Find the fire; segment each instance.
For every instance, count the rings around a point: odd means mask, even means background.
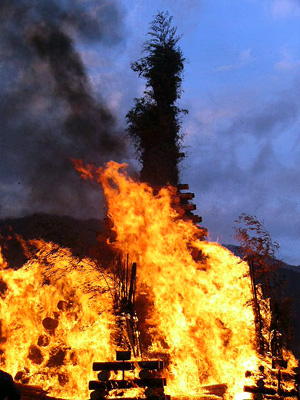
[[[99,179],[103,187],[108,205],[108,213],[113,221],[117,239],[114,245],[124,253],[129,253],[131,258],[138,263],[138,291],[147,293],[153,305],[148,321],[152,345],[148,350],[149,357],[152,353],[168,354],[170,358],[168,387],[168,393],[174,396],[183,395],[192,397],[201,393],[200,386],[218,383],[228,385],[228,393],[232,396],[243,391],[244,374],[247,369],[255,369],[259,361],[254,349],[255,335],[253,311],[251,305],[252,297],[248,265],[218,244],[198,240],[199,228],[192,223],[181,220],[171,206],[172,189],[164,188],[154,197],[152,188],[143,183],[133,182],[124,171],[125,166],[110,162],[107,169],[99,172]],[[202,256],[195,257],[195,253]]]
[[[123,257],[137,263],[137,293],[136,306],[143,315],[140,321],[142,338],[146,339],[143,348],[143,357],[164,359],[167,370],[167,383],[166,392],[172,396],[190,398],[210,395],[211,386],[218,385],[219,397],[242,399],[250,396],[243,393],[246,371],[257,371],[259,365],[266,364],[266,360],[261,360],[255,348],[256,337],[249,266],[222,246],[202,240],[204,232],[191,222],[182,220],[172,205],[173,188],[167,187],[156,192],[144,183],[136,182],[127,176],[125,166],[110,161],[106,169],[85,168],[81,162],[75,162],[77,168],[87,180],[96,177],[103,187],[107,203],[109,217],[113,223],[114,240],[110,245]],[[88,394],[88,381],[95,378],[91,368],[94,361],[110,361],[114,359],[115,349],[113,336],[116,329],[116,323],[113,311],[113,298],[117,290],[107,265],[105,270],[90,259],[79,260],[73,257],[70,251],[40,240],[29,242],[37,251],[22,268],[16,271],[9,269],[0,253],[0,368],[9,372],[19,381],[43,387],[50,395],[71,399],[86,398]],[[285,352],[291,360],[291,367],[298,363],[290,353]],[[265,301],[264,318],[268,320],[269,307]],[[139,391],[134,391],[132,397],[137,396]]]
[[[69,250],[60,248],[56,245],[42,241],[31,241],[37,250],[35,256],[20,269],[15,271],[5,268],[4,262],[0,263],[1,274],[0,285],[0,368],[12,374],[17,381],[41,387],[52,395],[70,399],[88,398],[88,381],[93,375],[91,367],[96,358],[107,361],[113,352],[110,338],[113,325],[112,300],[107,284],[108,276],[104,276],[91,261],[74,259]]]

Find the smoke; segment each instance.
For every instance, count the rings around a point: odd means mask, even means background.
[[[2,0],[0,7],[0,25],[2,34],[0,38],[0,54],[2,61],[0,65],[1,87],[0,96],[1,162],[0,185],[6,188],[6,198],[9,199],[9,192],[15,193],[17,183],[24,194],[13,209],[2,204],[3,214],[20,214],[35,211],[86,216],[92,213],[87,207],[99,193],[80,181],[77,175],[69,158],[79,158],[100,165],[110,160],[124,161],[128,155],[123,133],[119,131],[116,120],[105,104],[104,100],[94,98],[84,66],[75,45],[78,41],[82,46],[96,44],[103,52],[107,46],[114,46],[121,43],[123,27],[116,1],[92,0],[53,1],[27,0]]]

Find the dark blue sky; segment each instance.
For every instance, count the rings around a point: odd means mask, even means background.
[[[256,215],[280,246],[280,255],[285,262],[300,264],[300,198],[300,145],[299,140],[300,116],[300,0],[158,0],[86,1],[74,0],[73,4],[87,10],[88,15],[95,19],[102,18],[103,32],[100,40],[88,36],[82,27],[75,24],[67,28],[81,57],[95,98],[102,98],[116,116],[120,132],[124,129],[125,115],[133,104],[133,98],[142,95],[145,83],[130,70],[130,63],[140,57],[142,44],[145,40],[149,23],[158,10],[168,10],[174,17],[174,23],[182,37],[180,45],[186,59],[183,87],[184,91],[179,106],[189,109],[189,115],[184,117],[183,128],[185,135],[184,145],[187,156],[182,165],[181,181],[190,184],[191,191],[195,192],[198,212],[203,218],[203,225],[209,229],[211,239],[224,243],[234,243],[234,221],[242,212]],[[15,146],[15,155],[5,159],[5,173],[0,173],[2,216],[26,214],[36,210],[63,213],[66,207],[24,201],[28,191],[27,180],[21,178],[24,162],[18,155],[24,145],[14,140],[7,145],[9,138],[2,141],[2,154]],[[84,216],[97,216],[97,195],[93,194],[86,199],[90,204],[84,214],[76,210],[76,201],[68,212]],[[45,109],[53,110],[53,94],[50,100],[40,93],[33,106],[36,114],[43,113]],[[9,63],[0,63],[0,73],[6,84],[6,89],[11,92],[13,86],[8,79]],[[140,168],[129,150],[125,160],[134,167]],[[52,112],[51,124],[64,116],[63,112]],[[45,64],[31,63],[40,73]],[[111,19],[111,7],[117,10],[118,16]],[[85,188],[84,183],[78,183],[78,193]],[[72,7],[66,1],[68,13]],[[13,130],[23,129],[21,124]],[[1,55],[6,56],[2,46]]]

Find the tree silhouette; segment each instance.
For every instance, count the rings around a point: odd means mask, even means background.
[[[244,257],[248,261],[252,261],[255,266],[255,272],[256,278],[267,273],[267,277],[274,271],[275,259],[275,254],[279,247],[278,243],[272,240],[270,233],[265,228],[263,224],[254,216],[248,214],[242,213],[235,222],[239,224],[239,228],[235,228],[236,234],[236,238],[240,244]]]
[[[150,25],[149,40],[144,43],[143,50],[144,56],[130,66],[138,75],[146,80],[146,87],[143,98],[136,98],[134,107],[126,115],[128,127],[127,132],[132,139],[139,159],[142,164],[140,179],[154,186],[162,186],[168,184],[177,185],[179,177],[178,163],[184,157],[184,153],[180,151],[180,144],[182,137],[180,133],[181,123],[180,114],[187,111],[178,108],[176,102],[181,96],[181,85],[185,59],[177,44],[180,38],[176,32],[176,28],[172,26],[172,17],[167,13],[159,12]]]
[[[291,340],[291,299],[283,297],[283,282],[279,281],[277,272],[280,261],[276,260],[275,256],[276,252],[279,248],[279,244],[272,240],[270,233],[266,230],[263,224],[254,216],[243,213],[239,217],[235,222],[240,226],[235,228],[236,234],[236,238],[239,243],[245,260],[249,265],[254,301],[254,309],[256,320],[257,336],[261,353],[264,353],[267,347],[271,345],[266,342],[267,338],[263,338],[262,331],[267,331],[270,337],[273,330],[284,332],[285,341]],[[259,284],[261,288],[263,297],[269,299],[271,318],[269,321],[264,321],[261,312],[261,299],[256,292]]]

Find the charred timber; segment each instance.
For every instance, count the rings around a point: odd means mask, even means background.
[[[139,372],[139,377],[140,379],[155,378],[161,377],[161,371],[159,370],[153,370],[145,369],[141,369]]]
[[[195,223],[201,223],[202,221],[202,217],[197,215],[189,214],[190,215],[185,215],[184,218],[184,220],[190,220],[194,222]]]
[[[147,400],[170,400],[171,398],[171,396],[169,395],[161,395],[159,396],[155,396],[147,397]],[[118,397],[114,398],[100,397],[93,396],[93,400],[117,400],[121,399]],[[145,400],[145,398],[136,397],[128,398],[126,396],[126,400]],[[92,394],[91,395],[92,397]]]
[[[103,371],[100,371],[97,375],[98,380],[101,381],[108,381],[110,377],[110,371],[105,370],[101,370]]]
[[[277,390],[273,388],[265,387],[248,386],[244,386],[244,392],[253,393],[267,394],[271,395],[275,395],[277,392]]]
[[[276,369],[287,368],[287,360],[279,359],[273,359],[272,362],[272,369]]]
[[[299,373],[295,373],[295,374],[284,371],[280,371],[280,376],[286,381],[294,381],[298,383],[300,383],[300,375]],[[277,378],[278,376],[278,370],[271,370],[271,376]]]
[[[148,387],[163,388],[166,384],[166,378],[148,378],[146,379],[121,380],[111,380],[106,382],[92,381],[89,382],[89,390],[93,390],[98,389],[106,390],[108,391],[118,389],[126,389],[136,387]]]
[[[93,365],[93,371],[100,371],[104,370],[107,371],[117,371],[130,370],[134,370],[135,368],[134,362],[119,362],[115,361],[117,362],[94,362]],[[163,361],[157,360],[155,361],[140,361],[135,364],[137,364],[139,368],[143,369],[154,370],[162,370],[163,368]]]
[[[161,370],[164,368],[163,361],[157,360],[153,361],[140,361],[139,360],[138,365],[141,369],[156,370]]]
[[[196,210],[196,206],[195,204],[191,204],[187,203],[189,204],[181,204],[181,206],[184,210],[188,210],[193,211],[191,210]]]
[[[277,394],[282,397],[296,397],[299,395],[298,394],[297,390],[294,389],[290,391],[284,390],[279,389],[279,390],[273,388],[267,387],[246,386],[245,386],[244,387],[244,392],[254,393],[270,395],[275,395]]]
[[[208,393],[206,394],[218,396],[223,398],[227,390],[227,384],[217,384],[213,385],[209,385],[203,386],[201,388],[205,390]]]
[[[135,368],[134,363],[132,362],[94,362],[93,365],[93,371],[103,371],[101,370],[110,371],[119,371],[134,370]]]
[[[187,192],[189,193],[179,193],[179,198],[183,200],[191,200],[195,197],[194,193],[193,193]]]
[[[125,361],[125,360],[127,361],[131,359],[131,351],[117,351],[116,354],[116,360],[119,361]],[[135,270],[135,275],[136,273],[136,262],[135,264],[134,262],[133,267]]]
[[[189,184],[178,184],[177,186],[178,190],[189,190]]]

